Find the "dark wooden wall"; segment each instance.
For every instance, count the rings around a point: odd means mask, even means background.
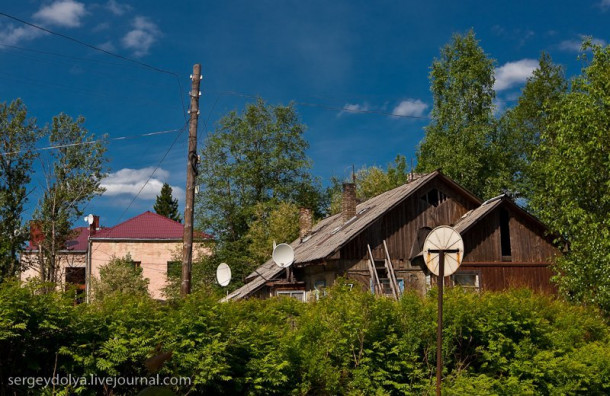
[[[548,263],[559,251],[553,246],[550,238],[545,235],[545,231],[540,226],[528,219],[519,211],[515,210],[505,202],[476,224],[463,235],[465,246],[464,265],[468,262],[498,262],[507,261],[517,263]],[[501,252],[500,221],[500,209],[508,210],[509,221],[511,256],[503,258]]]
[[[465,248],[465,257],[459,271],[476,271],[479,275],[480,285],[483,290],[500,290],[515,287],[528,287],[535,290],[550,293],[556,293],[556,288],[550,281],[553,273],[549,266],[554,256],[560,254],[559,250],[553,246],[551,238],[545,235],[545,231],[537,222],[530,220],[522,211],[516,210],[509,202],[505,202],[466,232],[464,236]],[[502,257],[501,250],[500,209],[506,210],[509,215],[509,224],[511,255]]]
[[[399,205],[388,212],[341,249],[340,254],[340,259],[368,259],[367,250],[367,243],[371,246],[373,257],[377,260],[382,260],[386,257],[383,248],[383,241],[385,238],[390,255],[397,269],[408,267],[413,245],[417,238],[417,233],[419,229],[426,226],[433,228],[439,225],[456,223],[466,212],[478,206],[471,200],[466,198],[450,185],[437,178],[433,180]],[[422,200],[421,196],[434,188],[446,195],[446,199],[435,207]]]

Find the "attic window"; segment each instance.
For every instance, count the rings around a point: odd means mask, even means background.
[[[501,253],[503,261],[510,261],[511,251],[510,233],[509,222],[510,217],[508,211],[502,207],[499,214],[500,216],[500,227],[501,249]]]
[[[420,197],[421,200],[435,207],[436,207],[447,199],[447,196],[442,192],[436,189],[432,189]]]

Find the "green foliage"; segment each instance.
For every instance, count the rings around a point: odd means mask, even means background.
[[[357,198],[362,202],[406,183],[408,180],[409,173],[407,169],[406,158],[398,154],[393,163],[388,164],[385,171],[377,166],[368,167],[364,167],[356,172],[356,190]],[[332,184],[328,193],[330,197],[330,211],[332,215],[341,212],[342,198],[342,181],[334,177],[331,181]]]
[[[69,115],[61,114],[53,118],[52,126],[47,130],[50,146],[58,146],[59,148],[52,150],[48,161],[42,163],[45,177],[43,194],[33,216],[34,221],[40,225],[44,238],[41,248],[44,253],[42,262],[36,264],[41,267],[42,280],[56,282],[59,268],[57,255],[59,251],[65,248],[65,244],[72,236],[72,223],[83,214],[82,207],[97,195],[101,194],[104,190],[101,186],[101,181],[106,175],[107,167],[104,155],[106,149],[104,141],[98,140],[84,128],[84,118],[80,117],[74,120]]]
[[[507,183],[502,187],[508,190],[515,195],[529,199],[532,197],[533,191],[537,189],[535,185],[540,183],[537,167],[532,164],[534,153],[541,142],[541,135],[549,133],[550,114],[549,109],[557,103],[565,93],[568,85],[561,66],[553,64],[551,57],[546,53],[542,53],[539,60],[539,66],[528,79],[516,106],[503,114],[499,122],[498,135],[497,139],[500,143],[498,153],[498,161],[502,165]]]
[[[157,197],[154,205],[154,209],[156,213],[171,219],[178,222],[181,222],[181,217],[178,210],[178,200],[173,198],[172,193],[172,188],[168,183],[164,183],[161,190],[159,195]]]
[[[40,135],[40,131],[36,124],[36,119],[28,118],[26,106],[18,99],[8,104],[0,103],[0,162],[0,282],[9,277],[15,276],[20,269],[17,254],[28,237],[28,233],[22,223],[22,216],[27,198],[26,185],[31,181],[32,163],[36,156],[33,150],[36,142]]]
[[[248,233],[251,224],[255,221],[259,204],[267,206],[273,202],[285,202],[313,209],[317,213],[324,207],[318,183],[310,174],[311,161],[304,154],[309,145],[304,138],[305,126],[301,124],[293,106],[270,106],[259,98],[256,103],[247,105],[242,113],[232,112],[221,119],[216,130],[208,136],[201,157],[199,182],[202,188],[197,196],[196,219],[199,229],[210,231],[217,240],[216,253],[220,260],[231,263],[231,267],[241,274],[258,264],[250,254]]]
[[[249,256],[252,257],[255,263],[263,263],[271,257],[274,240],[278,243],[289,243],[296,239],[299,235],[299,209],[297,205],[284,202],[258,203],[254,209],[255,214],[254,219],[251,223],[246,238],[250,241],[249,248]]]
[[[205,290],[162,304],[147,297],[117,293],[95,303],[74,306],[68,295],[56,292],[41,294],[38,286],[8,282],[0,286],[0,385],[5,393],[22,393],[25,389],[8,386],[7,376],[50,376],[54,369],[58,375],[87,376],[184,376],[192,379],[191,385],[172,387],[177,394],[432,394],[434,390],[436,343],[436,296],[421,297],[407,292],[399,302],[347,287],[340,281],[319,301],[305,304],[287,297],[219,303],[216,295]],[[448,394],[606,394],[610,391],[610,337],[608,322],[594,309],[575,306],[524,290],[480,294],[450,288],[446,293],[443,339],[444,391]],[[61,394],[109,394],[110,388],[80,387],[55,389]],[[171,358],[156,367],[145,364],[152,357],[171,352]],[[111,390],[116,394],[136,394],[142,387],[121,387]]]
[[[142,268],[138,266],[134,263],[129,254],[126,257],[122,258],[113,257],[107,264],[101,266],[99,270],[99,279],[92,278],[92,286],[93,298],[97,300],[102,300],[117,293],[136,296],[148,296],[148,286],[149,280],[142,275]]]
[[[558,282],[561,291],[571,299],[597,305],[610,313],[610,217],[610,147],[608,143],[610,92],[608,77],[610,73],[610,48],[585,43],[584,49],[591,48],[592,56],[584,68],[581,75],[574,79],[570,91],[565,94],[548,109],[549,126],[541,131],[539,148],[535,152],[533,165],[537,172],[535,190],[531,200],[531,205],[541,219],[547,223],[555,233],[569,242],[569,252],[557,260]]]
[[[478,196],[487,197],[498,194],[496,183],[499,177],[492,142],[495,131],[495,120],[493,115],[495,92],[493,88],[494,82],[494,61],[488,57],[480,46],[472,30],[465,35],[455,34],[451,42],[441,49],[441,56],[433,62],[430,73],[431,87],[434,103],[431,114],[432,122],[425,128],[426,134],[418,149],[417,155],[418,163],[416,168],[417,172],[430,172],[439,168],[447,175]]]

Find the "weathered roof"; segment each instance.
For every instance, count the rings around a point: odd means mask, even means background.
[[[462,235],[475,224],[493,210],[501,204],[506,196],[507,195],[503,194],[502,195],[492,198],[484,202],[478,207],[468,212],[462,216],[454,226],[454,229]]]
[[[385,213],[398,205],[421,187],[440,174],[441,172],[435,171],[396,188],[381,194],[357,205],[355,217],[343,223],[341,213],[325,218],[316,225],[308,236],[302,239],[298,239],[289,244],[293,247],[295,254],[295,264],[306,263],[327,258],[336,252]],[[259,288],[266,282],[278,276],[284,269],[279,267],[270,259],[248,276],[246,280],[252,279],[251,281],[227,296],[224,300],[228,300],[245,297]]]
[[[158,214],[147,211],[139,215],[117,225],[113,227],[103,229],[91,236],[91,240],[106,239],[112,239],[127,240],[131,239],[168,240],[181,240],[183,237],[183,225],[180,223]],[[202,233],[196,233],[196,237],[207,239],[212,239],[210,235]]]

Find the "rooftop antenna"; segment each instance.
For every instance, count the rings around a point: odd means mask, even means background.
[[[94,220],[94,218],[93,214],[90,214],[84,218],[84,221],[88,223],[89,225],[93,224]]]
[[[436,388],[436,395],[441,396],[442,356],[442,321],[444,277],[452,274],[457,270],[461,263],[464,255],[464,244],[461,235],[453,228],[449,226],[439,226],[432,230],[428,235],[424,243],[423,252],[426,265],[430,271],[438,276],[438,304],[437,349]]]

